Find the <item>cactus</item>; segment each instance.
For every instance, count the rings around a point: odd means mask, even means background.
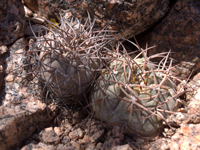
[[[52,93],[58,99],[69,99],[84,94],[93,81],[95,80],[98,73],[98,69],[101,69],[103,65],[102,60],[105,54],[108,50],[106,47],[107,43],[111,42],[114,38],[111,33],[113,32],[104,29],[100,30],[96,30],[93,28],[95,21],[91,21],[89,16],[83,25],[78,19],[71,19],[71,21],[61,16],[61,21],[60,25],[48,21],[48,27],[43,27],[46,31],[46,35],[40,37],[36,37],[36,41],[35,46],[29,53],[32,59],[32,73],[33,73],[40,78],[44,85],[44,89],[46,89]]]
[[[123,55],[118,53],[117,54],[113,54],[113,58],[108,66],[102,71],[100,76],[96,82],[90,95],[91,105],[95,117],[106,123],[110,125],[117,125],[122,127],[124,133],[129,134],[134,134],[140,136],[146,137],[150,137],[154,136],[158,134],[159,130],[163,126],[162,121],[172,112],[177,110],[181,103],[178,97],[181,93],[177,93],[175,83],[169,78],[173,76],[170,73],[171,65],[171,61],[169,62],[169,66],[166,65],[168,60],[169,54],[168,54],[162,59],[158,65],[157,65],[150,61],[151,58],[159,57],[164,54],[157,54],[151,57],[147,57],[147,49],[144,50],[140,49],[141,53],[137,56],[133,60],[125,51]],[[140,59],[139,55],[143,55]]]

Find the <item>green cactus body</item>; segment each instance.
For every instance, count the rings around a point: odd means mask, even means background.
[[[86,91],[91,84],[96,79],[97,69],[101,69],[102,67],[101,59],[104,57],[104,52],[106,51],[105,46],[108,42],[114,40],[113,36],[109,32],[108,30],[94,31],[93,27],[95,22],[91,22],[89,16],[88,19],[83,26],[78,19],[73,20],[73,19],[69,22],[67,19],[61,18],[61,25],[59,26],[50,22],[50,29],[46,28],[48,31],[46,35],[39,38],[37,38],[37,49],[35,50],[33,58],[37,58],[37,61],[35,63],[38,68],[34,70],[36,70],[45,86],[51,93],[58,98],[71,98],[79,96],[86,93]],[[40,53],[38,56],[38,51]]]
[[[49,83],[47,84],[50,87],[48,88],[52,88],[52,92],[59,97],[68,97],[72,95],[81,94],[81,92],[84,92],[94,79],[95,73],[96,75],[95,71],[91,71],[101,67],[97,60],[94,59],[88,60],[84,57],[74,58],[75,59],[66,58],[62,55],[55,55],[55,51],[51,53],[47,54],[44,56],[39,55],[44,61],[42,62],[43,64],[41,68],[41,76],[44,81]]]
[[[102,71],[102,74],[95,85],[93,91],[91,95],[92,107],[93,112],[94,110],[95,117],[109,124],[115,124],[124,127],[123,132],[127,134],[136,134],[142,136],[153,136],[157,134],[159,129],[162,127],[162,118],[167,116],[166,110],[171,111],[175,110],[178,105],[176,99],[171,97],[176,94],[175,86],[166,80],[162,85],[158,87],[155,82],[154,75],[158,85],[161,83],[164,77],[161,76],[162,72],[156,71],[156,67],[151,62],[147,62],[144,68],[144,58],[138,58],[134,60],[128,57],[123,57],[115,60],[111,62],[109,69]],[[155,70],[152,73],[151,69]]]

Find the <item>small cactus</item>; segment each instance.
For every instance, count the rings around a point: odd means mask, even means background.
[[[110,34],[113,32],[104,29],[98,31],[93,29],[95,21],[91,23],[90,16],[82,25],[78,19],[73,19],[70,21],[63,17],[61,17],[61,21],[60,25],[55,24],[49,21],[48,28],[43,27],[47,31],[45,35],[40,37],[36,37],[36,47],[30,51],[32,59],[34,66],[33,72],[37,77],[38,75],[40,79],[44,84],[44,88],[53,93],[54,97],[59,98],[64,98],[64,99],[77,96],[85,93],[88,88],[95,79],[98,72],[97,70],[102,68],[102,60],[105,54],[108,50],[105,45],[115,38]]]
[[[166,63],[168,59],[168,55],[162,59],[162,61],[157,65],[151,62],[150,59],[159,56],[158,54],[154,56],[147,57],[147,50],[141,50],[142,59],[137,56],[133,59],[127,53],[121,54],[113,54],[114,59],[110,62],[110,66],[108,66],[103,70],[94,87],[90,97],[91,101],[92,109],[94,112],[94,116],[104,122],[111,125],[117,125],[122,127],[124,133],[129,134],[134,134],[139,136],[150,137],[155,136],[158,132],[162,125],[162,120],[165,120],[168,114],[176,110],[181,104],[176,90],[176,86],[170,78],[171,77],[170,72],[171,64],[167,67]]]

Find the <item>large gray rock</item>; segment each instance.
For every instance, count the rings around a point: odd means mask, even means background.
[[[14,42],[19,37],[23,36],[24,32],[25,22],[25,15],[24,8],[22,4],[21,0],[1,0],[0,5],[0,46],[3,45],[8,45]]]
[[[107,0],[109,1],[101,0],[86,0],[88,1],[76,0],[77,1],[71,0],[66,1],[64,0],[59,0],[55,2],[54,0],[37,0],[39,8],[38,14],[46,18],[53,17],[59,18],[59,13],[63,10],[70,11],[74,15],[79,18],[88,18],[87,10],[92,18],[96,18],[98,23],[97,26],[98,28],[102,28],[108,25],[109,29],[117,30],[123,37],[130,38],[146,30],[165,15],[168,10],[169,0],[131,0]]]
[[[24,5],[26,5],[31,11],[36,12],[38,11],[38,4],[37,0],[23,0]]]
[[[32,135],[35,131],[43,128],[51,124],[52,119],[48,116],[47,110],[48,108],[50,115],[51,113],[52,115],[55,110],[51,110],[49,107],[47,108],[45,104],[40,102],[39,100],[33,100],[33,101],[25,103],[25,101],[23,104],[13,107],[9,108],[9,107],[0,106],[0,144],[1,150],[8,150],[14,148],[15,148],[20,145],[22,141]]]
[[[144,41],[140,43],[142,47],[146,47],[145,46],[148,41],[149,46],[156,45],[157,45],[157,48],[153,50],[150,50],[149,53],[153,53],[164,52],[168,51],[171,49],[172,54],[170,55],[178,62],[179,62],[183,60],[186,61],[196,63],[195,70],[199,69],[200,67],[200,24],[200,1],[196,0],[178,0],[172,7],[169,12],[167,16],[157,25],[148,33],[140,36],[139,35],[137,39],[142,41]]]
[[[5,150],[14,149],[18,147],[24,139],[28,138],[31,135],[37,130],[43,129],[45,127],[51,125],[52,121],[59,111],[57,106],[53,105],[47,105],[39,100],[41,100],[40,96],[41,92],[37,85],[29,82],[28,86],[21,81],[24,81],[26,76],[26,72],[24,67],[20,67],[26,62],[25,51],[25,46],[27,42],[23,37],[14,43],[8,50],[5,46],[0,46],[1,54],[6,53],[1,56],[2,65],[5,73],[6,74],[2,77],[3,87],[1,91],[0,108],[0,149]],[[2,57],[6,57],[3,60]]]

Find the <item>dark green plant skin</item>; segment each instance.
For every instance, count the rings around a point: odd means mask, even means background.
[[[92,108],[94,112],[94,116],[99,119],[108,124],[117,125],[122,127],[124,133],[129,134],[134,134],[139,136],[150,137],[157,135],[159,133],[159,129],[162,128],[162,121],[168,116],[169,112],[174,111],[181,105],[177,100],[176,94],[176,88],[174,84],[169,80],[165,78],[166,73],[157,68],[156,65],[147,60],[149,58],[141,58],[133,59],[129,57],[121,55],[121,56],[112,61],[109,67],[103,71],[100,77],[94,86],[91,94]]]

